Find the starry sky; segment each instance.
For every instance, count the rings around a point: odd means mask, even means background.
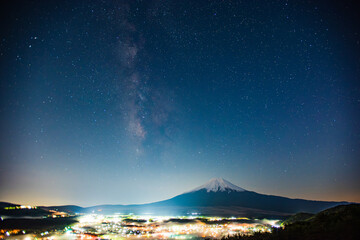
[[[178,1],[174,0],[124,1],[80,1],[13,1],[1,5],[0,72],[1,85],[0,120],[1,133],[0,186],[0,201],[38,205],[73,204],[79,205],[144,203],[166,199],[196,187],[214,177],[222,177],[243,188],[261,193],[318,200],[343,200],[360,202],[360,82],[360,22],[353,1]]]

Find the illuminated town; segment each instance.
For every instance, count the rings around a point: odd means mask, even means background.
[[[77,217],[78,222],[68,226],[61,230],[48,231],[27,233],[25,230],[17,230],[2,232],[1,239],[25,239],[23,240],[37,239],[131,239],[219,239],[226,236],[238,234],[247,235],[256,232],[269,232],[274,227],[279,227],[279,220],[251,220],[247,218],[229,218],[196,216],[187,216],[179,217],[124,215],[106,215],[90,214]]]

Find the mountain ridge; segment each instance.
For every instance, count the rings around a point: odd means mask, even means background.
[[[192,190],[165,200],[143,204],[131,204],[127,205],[109,204],[98,205],[84,208],[76,205],[50,206],[46,206],[40,207],[48,210],[53,209],[61,211],[76,212],[82,213],[89,212],[124,213],[136,213],[147,214],[147,213],[176,215],[187,214],[192,212],[196,212],[207,215],[218,214],[218,215],[251,216],[262,216],[266,215],[277,216],[290,215],[299,212],[304,212],[315,213],[328,208],[343,204],[349,204],[349,202],[307,200],[303,199],[296,199],[279,196],[263,194],[243,189],[222,178],[213,178],[204,184]]]

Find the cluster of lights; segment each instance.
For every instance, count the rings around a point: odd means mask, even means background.
[[[37,207],[35,206],[29,206],[21,205],[19,206],[6,207],[3,209],[8,210],[23,209],[37,209]]]
[[[247,218],[230,218],[212,217],[208,218],[204,217],[200,217],[194,218],[193,216],[185,217],[177,217],[176,219],[182,220],[183,219],[193,220],[192,222],[186,223],[178,223],[171,221],[172,217],[146,216],[128,216],[124,215],[106,216],[93,214],[91,215],[82,216],[79,220],[79,224],[73,227],[73,233],[81,235],[92,234],[112,238],[115,236],[121,237],[132,238],[144,237],[152,239],[164,239],[171,238],[180,239],[185,238],[188,236],[193,236],[217,238],[224,236],[238,234],[250,234],[254,232],[263,232],[270,231],[273,223],[278,222],[275,220],[267,220],[261,223],[239,223],[234,220],[243,220]],[[228,220],[230,222],[220,223],[224,220]]]
[[[66,227],[63,231],[50,232],[46,231],[37,235],[37,238],[32,237],[26,236],[25,240],[36,239],[52,240],[59,239],[97,239],[101,238],[118,239],[137,239],[141,238],[156,239],[185,239],[195,237],[209,238],[218,239],[224,236],[230,236],[236,234],[242,234],[247,235],[256,232],[270,232],[272,227],[277,227],[277,220],[257,220],[251,223],[246,223],[238,220],[250,220],[246,218],[235,218],[207,217],[197,216],[175,217],[156,216],[116,215],[109,215],[89,214],[78,218],[79,222],[70,227]],[[5,238],[10,236],[10,232],[5,232]]]

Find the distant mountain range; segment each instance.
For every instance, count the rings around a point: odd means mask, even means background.
[[[269,217],[277,217],[284,218],[289,215],[300,212],[316,213],[325,209],[339,205],[348,204],[348,202],[316,201],[311,200],[295,199],[271,195],[260,194],[255,192],[246,190],[231,183],[221,178],[214,178],[203,185],[167,200],[147,204],[131,205],[101,205],[85,208],[73,205],[40,207],[45,210],[54,210],[78,213],[87,213],[92,212],[108,214],[117,213],[127,214],[130,213],[138,214],[169,215],[186,215],[193,214],[225,216]]]

